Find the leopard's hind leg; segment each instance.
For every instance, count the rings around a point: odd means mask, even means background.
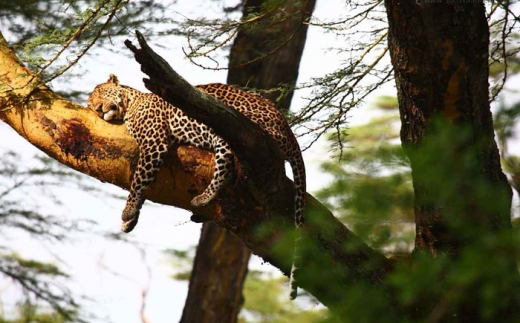
[[[232,151],[228,143],[216,135],[212,141],[212,149],[215,154],[215,164],[213,177],[210,183],[203,193],[193,198],[191,204],[196,207],[201,207],[206,205],[214,199],[229,179],[232,173],[234,161]]]

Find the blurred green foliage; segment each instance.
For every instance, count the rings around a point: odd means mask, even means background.
[[[284,277],[275,278],[271,275],[257,271],[249,271],[245,283],[243,292],[245,300],[239,319],[239,323],[287,323],[298,322],[305,323],[320,322],[328,317],[328,310],[322,307],[301,309],[295,302],[289,300],[287,296],[287,279]]]
[[[410,251],[413,243],[414,233],[413,191],[410,164],[399,142],[399,117],[396,108],[396,99],[392,97],[380,97],[376,102],[375,108],[367,111],[375,116],[367,123],[341,131],[341,140],[347,147],[341,150],[336,150],[336,156],[330,160],[322,163],[321,169],[332,177],[330,185],[316,193],[317,197],[339,218],[356,233],[372,246],[381,250],[396,251]],[[329,136],[331,144],[337,140],[335,133]]]
[[[346,317],[341,317],[341,322],[460,322],[455,313],[466,315],[482,322],[495,322],[501,317],[510,322],[511,315],[502,317],[505,309],[520,303],[518,276],[511,257],[520,254],[520,238],[517,229],[511,237],[510,232],[491,232],[480,227],[485,223],[474,223],[460,217],[458,212],[468,205],[480,208],[489,214],[500,212],[502,201],[493,197],[500,193],[478,178],[458,178],[464,168],[472,164],[471,158],[475,158],[474,152],[470,149],[467,156],[458,155],[461,164],[454,164],[448,179],[432,168],[428,174],[421,174],[434,187],[439,187],[443,199],[460,201],[448,215],[447,225],[453,230],[460,232],[460,238],[469,242],[456,258],[441,252],[434,257],[418,252],[413,252],[415,234],[414,213],[414,195],[409,161],[400,145],[399,136],[399,121],[395,101],[390,96],[377,99],[373,117],[368,123],[340,131],[344,145],[343,151],[336,151],[336,158],[322,163],[322,169],[332,177],[331,184],[316,194],[353,231],[374,247],[394,257],[397,265],[387,276],[387,283],[398,303],[390,303],[390,298],[368,285],[354,282],[345,292]],[[502,106],[494,113],[495,129],[499,143],[504,169],[511,179],[511,185],[517,189],[520,172],[520,158],[509,151],[508,145],[516,136],[520,104],[515,104],[508,107]],[[448,127],[441,127],[440,133],[420,153],[424,160],[431,158],[438,159],[441,165],[457,154],[457,145],[466,139],[464,132],[452,133]],[[474,190],[476,195],[470,196],[459,192],[460,183],[469,181],[480,188]],[[416,312],[416,316],[400,316],[396,310]],[[444,155],[433,155],[430,151],[444,151]],[[335,143],[337,134],[330,136],[330,141]],[[518,228],[518,220],[513,218],[513,225]],[[518,206],[513,205],[513,215]]]
[[[0,323],[62,323],[71,322],[66,317],[58,313],[52,312],[44,312],[38,311],[38,307],[28,303],[25,303],[18,306],[16,318],[9,319],[1,318],[0,316]]]

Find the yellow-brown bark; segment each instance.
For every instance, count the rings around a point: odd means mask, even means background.
[[[33,145],[51,157],[74,169],[103,181],[125,188],[129,187],[133,166],[137,163],[138,151],[135,141],[131,138],[123,124],[115,125],[107,123],[85,108],[69,101],[58,95],[39,82],[28,69],[23,66],[0,34],[0,73],[1,77],[0,98],[0,118]],[[213,161],[213,154],[189,146],[181,146],[171,152],[165,165],[158,176],[158,180],[150,188],[146,194],[147,199],[164,204],[174,205],[188,209],[191,198],[204,187],[205,178],[211,178]],[[197,213],[209,216],[212,208],[197,209]],[[193,174],[198,174],[197,179]]]

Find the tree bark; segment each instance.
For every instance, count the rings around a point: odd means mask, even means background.
[[[286,89],[283,93],[279,90],[266,92],[262,95],[276,103],[278,108],[282,110],[289,110],[294,91],[286,86],[293,86],[297,81],[301,57],[305,43],[308,27],[307,23],[311,16],[317,0],[298,1],[294,0],[283,0],[277,7],[258,21],[240,30],[235,38],[229,60],[230,71],[227,83],[267,90],[271,90],[280,86]],[[251,14],[263,14],[262,7],[266,0],[246,0],[242,15],[246,17]]]
[[[205,217],[236,235],[255,253],[288,275],[291,264],[292,244],[293,218],[293,183],[286,178],[280,153],[271,143],[272,139],[259,130],[247,119],[243,122],[226,106],[190,86],[186,86],[166,63],[146,46],[137,52],[144,70],[153,76],[145,84],[167,98],[176,96],[170,91],[184,94],[182,100],[172,100],[194,115],[205,120],[232,146],[240,161],[236,182],[229,185],[214,203],[195,210],[189,204],[192,197],[203,190],[211,178],[214,161],[212,153],[189,146],[182,146],[172,150],[155,183],[147,190],[146,199],[183,208]],[[92,112],[65,100],[44,86],[21,64],[0,34],[0,74],[3,84],[0,94],[0,118],[31,143],[53,158],[77,170],[101,180],[126,188],[137,160],[137,147],[123,125],[111,125],[100,119]],[[342,296],[349,283],[361,281],[387,291],[383,278],[393,264],[380,253],[370,248],[342,224],[323,206],[311,196],[307,194],[306,221],[303,231],[302,261],[305,265],[300,270],[299,283],[332,311],[342,312]],[[321,272],[321,279],[316,279],[315,272]],[[246,129],[249,137],[243,137]],[[254,175],[267,170],[271,172]],[[145,45],[143,37],[138,38]]]
[[[389,25],[389,47],[395,74],[401,120],[401,141],[411,163],[415,196],[416,234],[415,253],[427,253],[433,257],[446,253],[456,260],[467,247],[476,248],[485,239],[499,239],[510,234],[511,189],[501,169],[498,151],[495,141],[488,97],[488,59],[489,31],[483,2],[442,2],[385,0]],[[516,263],[512,253],[503,249],[501,258],[508,267],[508,275],[514,283],[503,295],[504,309],[500,316],[504,322],[513,321],[518,303],[518,281]],[[485,321],[478,304],[468,293],[468,298],[453,311],[446,311],[439,319],[443,321],[455,314],[460,322],[478,322]],[[481,251],[485,254],[487,247],[482,245]],[[474,286],[468,286],[467,290],[473,290]]]
[[[203,226],[190,279],[188,295],[180,322],[203,322],[207,323],[236,322],[240,308],[244,300],[242,293],[243,285],[247,272],[250,253],[249,248],[232,234],[207,221]],[[227,83],[261,89],[270,89],[282,83],[292,84],[296,82],[308,26],[301,24],[311,16],[315,1],[310,1],[306,8],[297,2],[289,0],[278,11],[284,10],[289,6],[292,11],[285,14],[289,19],[273,22],[274,31],[268,32],[263,29],[240,28],[231,49]],[[262,39],[283,39],[291,32],[297,32],[291,40],[274,52],[269,54],[269,49]],[[265,1],[247,0],[244,6],[244,17],[258,8]],[[288,111],[292,95],[291,90],[277,106]],[[262,93],[267,98],[274,101],[273,92]],[[300,10],[305,9],[303,18],[294,11]],[[246,64],[236,68],[232,67],[258,59],[255,63]],[[263,76],[257,77],[259,71]]]
[[[243,299],[241,291],[247,270],[247,266],[250,255],[250,251],[239,238],[211,222],[207,222],[203,226],[190,279],[188,295],[180,322],[184,323],[199,322],[237,322],[238,315]]]

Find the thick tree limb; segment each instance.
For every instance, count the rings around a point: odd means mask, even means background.
[[[122,125],[111,125],[98,118],[91,112],[67,101],[44,86],[38,86],[37,78],[27,86],[23,87],[31,78],[31,72],[22,65],[0,34],[0,73],[2,86],[0,90],[0,118],[35,146],[62,163],[105,182],[109,182],[124,188],[129,187],[129,178],[137,159],[137,147]],[[253,252],[285,273],[290,272],[292,237],[293,199],[292,181],[281,175],[283,170],[278,150],[267,146],[273,140],[253,127],[240,147],[242,120],[238,122],[233,113],[228,113],[220,118],[234,120],[212,125],[236,150],[241,165],[249,165],[255,172],[238,172],[238,180],[222,192],[219,199],[205,208],[193,210],[235,234],[251,248]],[[307,222],[304,228],[303,265],[299,279],[303,287],[326,305],[334,308],[342,298],[344,291],[353,280],[385,288],[383,282],[385,274],[391,265],[385,257],[370,248],[343,225],[321,204],[308,194],[306,212]],[[146,196],[150,200],[191,210],[189,202],[196,192],[200,192],[211,178],[213,158],[211,153],[191,147],[180,147],[173,152]],[[188,89],[186,93],[169,81],[176,77],[160,68],[150,49],[139,49],[140,60],[153,81],[145,83],[166,98],[175,97],[172,93],[181,93],[185,100],[213,119],[211,106],[221,106],[218,101],[199,105],[189,101],[193,92],[201,96],[202,92]],[[262,173],[251,167],[258,164],[261,170],[271,169],[272,173],[268,172]],[[186,109],[186,103],[176,102],[181,108]],[[250,150],[250,147],[262,147],[266,149]],[[272,191],[260,189],[269,187]],[[230,131],[221,128],[230,127]],[[244,174],[251,176],[244,179]]]
[[[137,160],[138,152],[136,143],[129,135],[123,125],[112,125],[100,119],[94,113],[59,96],[40,83],[38,79],[32,77],[31,71],[25,68],[0,33],[0,119],[8,124],[24,138],[51,157],[74,169],[103,181],[128,189],[130,185],[130,177]],[[195,190],[201,191],[206,184],[200,176],[211,179],[213,168],[213,154],[193,147],[183,146],[170,154],[169,160],[160,172],[157,180],[146,193],[147,199],[160,203],[176,206],[190,210],[189,200]],[[199,215],[207,216],[214,213],[213,206],[196,210]]]

